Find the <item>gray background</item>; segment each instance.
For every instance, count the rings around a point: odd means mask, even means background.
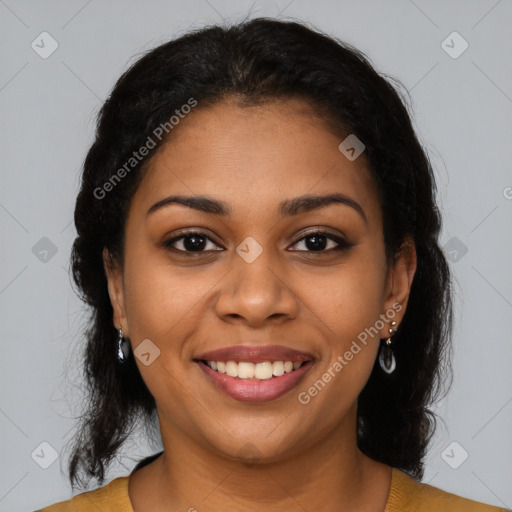
[[[411,92],[417,130],[436,168],[440,205],[445,220],[442,238],[456,279],[455,380],[450,394],[435,410],[444,418],[431,447],[424,481],[454,493],[496,505],[512,507],[512,341],[511,337],[512,299],[512,176],[511,172],[512,114],[512,4],[511,0],[452,1],[401,0],[385,1],[242,1],[214,0],[130,2],[73,0],[65,2],[0,0],[0,40],[1,44],[0,93],[2,153],[0,207],[2,248],[0,266],[1,356],[0,417],[1,440],[0,511],[26,511],[71,497],[64,471],[67,455],[63,447],[70,438],[79,405],[81,383],[76,351],[86,319],[83,306],[72,291],[68,271],[69,252],[75,233],[72,218],[81,164],[92,139],[94,116],[119,75],[140,53],[192,28],[228,19],[235,22],[246,15],[299,18],[366,51],[377,69],[400,79]],[[136,438],[123,451],[107,479],[128,474],[136,460],[157,450]],[[470,44],[458,58],[451,57],[441,43],[455,30]],[[31,48],[32,40],[42,46],[40,34],[46,31],[58,42],[58,49],[45,60]],[[59,456],[46,470],[39,465],[51,462],[51,450],[41,442],[49,443]],[[461,41],[447,39],[452,53],[461,49]],[[465,449],[470,457],[456,469],[451,468],[463,460]],[[44,41],[45,50],[51,48],[49,38]]]

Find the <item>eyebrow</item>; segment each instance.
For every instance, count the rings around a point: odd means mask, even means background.
[[[357,211],[366,223],[368,222],[365,212],[359,203],[350,197],[340,193],[325,195],[305,195],[283,201],[279,206],[279,213],[281,217],[285,217],[299,214],[307,212],[334,204],[342,204],[350,207]],[[146,217],[162,208],[172,204],[179,204],[187,207],[193,209],[207,213],[226,217],[231,215],[232,210],[228,203],[203,196],[194,196],[172,195],[153,204],[146,213]]]

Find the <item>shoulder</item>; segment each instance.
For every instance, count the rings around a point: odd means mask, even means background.
[[[108,510],[112,512],[133,512],[129,499],[128,488],[128,483],[129,477],[121,477],[113,480],[107,485],[96,490],[86,492],[76,495],[70,500],[57,503],[39,510],[36,512],[97,512],[100,510]]]
[[[384,512],[430,512],[434,511],[439,512],[502,512],[508,509],[488,505],[453,494],[427,484],[416,481],[406,473],[396,468],[393,468],[391,488],[387,506]]]

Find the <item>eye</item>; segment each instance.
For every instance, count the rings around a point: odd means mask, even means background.
[[[340,251],[348,249],[354,246],[354,245],[339,237],[327,232],[316,230],[308,233],[293,245],[303,247],[299,249],[292,249],[292,251],[305,252],[313,252],[322,253],[334,251]]]
[[[199,253],[214,250],[224,250],[216,244],[204,233],[196,231],[191,231],[163,242],[163,247],[171,249],[181,252],[194,252]],[[211,247],[207,247],[209,243]]]

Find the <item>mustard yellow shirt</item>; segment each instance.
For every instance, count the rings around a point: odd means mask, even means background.
[[[452,494],[430,485],[418,482],[402,471],[396,468],[392,468],[392,475],[390,491],[384,512],[503,512],[511,509],[499,508],[481,503]],[[82,493],[69,500],[44,508],[36,512],[134,512],[129,498],[128,489],[129,476],[115,479],[105,486],[96,490]]]

